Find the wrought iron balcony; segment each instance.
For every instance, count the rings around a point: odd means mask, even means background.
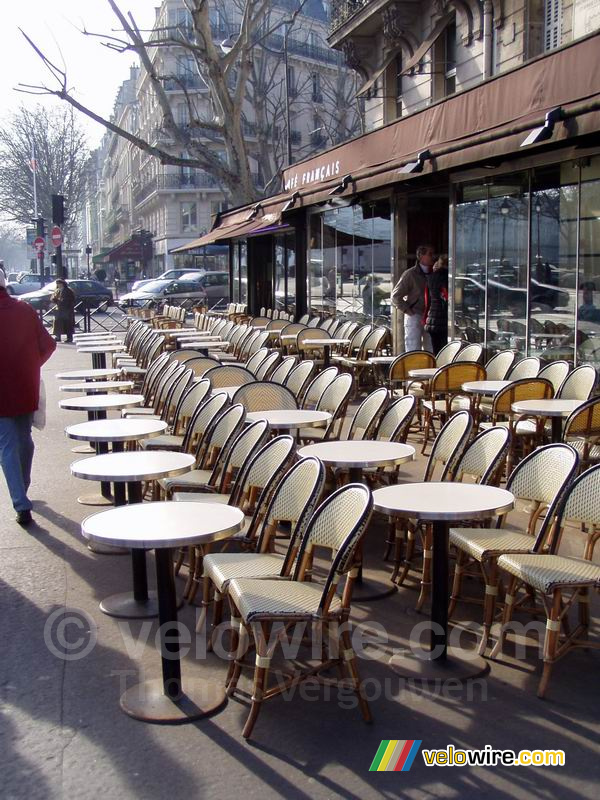
[[[369,4],[372,0],[332,0],[330,10],[330,21],[329,30],[331,34],[346,22],[357,12]]]

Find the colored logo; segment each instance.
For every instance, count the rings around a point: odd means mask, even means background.
[[[422,740],[382,740],[371,765],[368,771],[409,771],[413,763],[414,759],[420,748]]]

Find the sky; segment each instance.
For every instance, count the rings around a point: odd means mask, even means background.
[[[106,0],[3,0],[1,13],[3,40],[0,52],[0,118],[22,104],[29,106],[41,102],[56,106],[62,102],[55,98],[41,98],[13,91],[18,83],[37,84],[52,81],[43,64],[19,31],[21,27],[45,54],[62,69],[66,66],[68,84],[78,101],[105,117],[110,116],[119,85],[128,77],[130,64],[136,63],[136,56],[132,52],[118,53],[103,46],[100,39],[83,35],[80,31],[84,26],[88,31],[119,36],[118,22]],[[125,13],[131,10],[140,29],[151,28],[155,16],[155,7],[160,4],[157,0],[120,0],[120,8]],[[105,129],[81,114],[80,119],[88,134],[90,148],[97,146]]]

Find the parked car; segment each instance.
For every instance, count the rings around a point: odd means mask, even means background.
[[[124,309],[131,307],[152,307],[166,301],[179,301],[189,300],[193,303],[206,303],[206,293],[199,280],[179,280],[157,279],[147,283],[140,289],[123,295],[118,302],[119,306]]]
[[[229,302],[229,271],[208,271],[201,274],[197,281],[204,291],[205,300],[210,307],[223,304]],[[182,276],[182,280],[194,279],[194,273],[189,272]]]
[[[10,275],[7,281],[6,288],[8,293],[14,296],[20,296],[38,289],[42,287],[42,275],[35,273],[19,273],[19,277],[15,280],[12,280]]]
[[[131,292],[134,292],[155,280],[167,279],[171,280],[191,275],[197,276],[203,273],[205,271],[198,269],[191,269],[171,269],[164,272],[156,278],[144,279],[136,281],[132,284]]]
[[[96,307],[107,300],[109,304],[113,302],[112,291],[99,282],[94,280],[85,280],[75,279],[67,281],[69,286],[74,292],[76,297],[76,304],[84,300],[90,307]],[[48,310],[51,305],[51,296],[56,290],[56,282],[52,281],[39,290],[19,296],[21,300],[29,303],[37,310]]]

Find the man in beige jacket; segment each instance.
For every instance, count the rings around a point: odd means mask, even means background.
[[[423,331],[426,297],[427,276],[431,271],[436,258],[435,249],[430,245],[420,245],[416,251],[417,260],[414,267],[405,270],[392,292],[391,298],[393,305],[401,310],[404,314],[405,351],[425,349],[431,349],[429,335]]]

